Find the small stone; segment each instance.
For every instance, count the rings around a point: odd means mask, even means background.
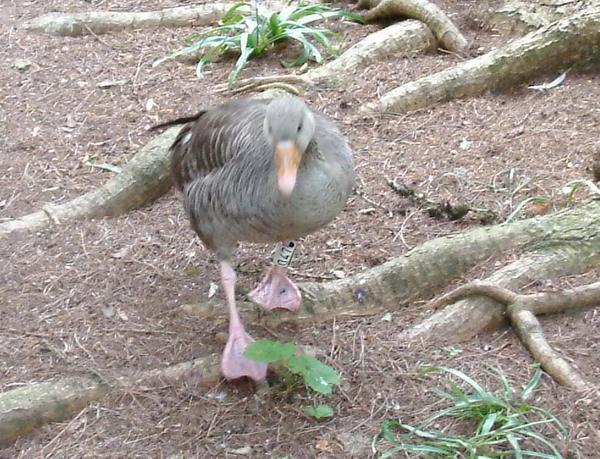
[[[33,62],[27,59],[17,59],[13,61],[12,66],[14,68],[19,71],[23,72],[27,70],[31,67],[32,63]]]
[[[226,452],[236,455],[249,455],[253,452],[250,446],[244,446],[244,447],[232,449],[226,449]]]

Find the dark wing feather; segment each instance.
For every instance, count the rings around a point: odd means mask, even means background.
[[[251,99],[240,99],[200,113],[181,129],[170,149],[172,157],[171,170],[176,186],[181,190],[189,183],[194,180],[205,176],[211,172],[222,167],[237,155],[242,153],[251,146],[253,136],[261,135],[266,103],[262,101]]]

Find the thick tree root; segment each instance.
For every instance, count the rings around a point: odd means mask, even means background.
[[[364,0],[359,2],[359,6],[371,8],[364,16],[367,22],[372,22],[396,17],[400,17],[416,19],[426,24],[443,48],[453,52],[464,53],[468,47],[468,42],[458,29],[439,7],[432,3],[426,0]]]
[[[213,354],[208,356],[161,369],[155,369],[110,380],[102,378],[74,377],[48,382],[34,383],[0,394],[0,445],[5,445],[45,424],[69,419],[91,402],[101,399],[110,392],[120,390],[148,390],[149,386],[162,386],[166,382],[175,382],[185,378],[200,386],[210,386],[219,380],[219,355]]]
[[[568,230],[564,235],[556,234],[547,238],[543,237],[533,244],[546,246],[539,250],[528,253],[489,276],[483,282],[512,290],[517,290],[533,283],[540,279],[556,279],[562,276],[583,273],[600,266],[600,236],[591,228],[579,228],[579,234],[574,234],[573,239],[569,239]],[[469,298],[455,303],[431,315],[415,326],[401,333],[400,338],[407,341],[458,342],[471,339],[485,330],[494,329],[506,323],[504,307],[490,298]]]
[[[506,309],[506,314],[524,344],[532,355],[553,378],[561,384],[579,390],[589,390],[592,386],[551,347],[545,338],[541,325],[535,315],[563,312],[574,309],[579,309],[600,306],[600,282],[556,293],[552,292],[546,292],[527,295],[518,295],[509,290],[493,284],[475,282],[458,288],[435,301],[433,307],[438,308],[472,296],[484,296],[504,305]]]
[[[91,34],[101,34],[110,32],[145,28],[207,26],[215,23],[235,4],[224,2],[208,2],[200,5],[184,6],[160,10],[141,12],[125,12],[99,11],[83,13],[49,13],[33,19],[23,24],[25,29],[35,32],[45,33],[58,36],[79,36]],[[279,2],[270,2],[270,7],[277,10],[286,6],[288,2],[283,1]],[[310,0],[303,3],[310,3],[317,0]]]
[[[53,224],[57,225],[79,219],[119,215],[136,208],[140,207],[166,193],[171,186],[169,148],[181,127],[173,127],[158,136],[141,149],[127,165],[123,168],[122,172],[114,177],[102,186],[94,190],[61,205],[47,205],[40,211],[0,224],[0,238],[17,233],[40,230]]]
[[[246,323],[258,323],[273,327],[285,322],[304,323],[344,317],[369,315],[385,310],[396,309],[402,304],[429,296],[463,275],[472,267],[504,252],[532,244],[559,244],[561,240],[577,241],[578,247],[561,245],[551,251],[535,254],[520,264],[511,264],[489,280],[507,288],[520,288],[532,280],[588,270],[592,266],[600,266],[600,236],[595,229],[600,227],[600,201],[593,201],[579,208],[548,216],[534,218],[491,227],[477,228],[466,232],[429,241],[403,255],[378,266],[344,279],[323,283],[304,283],[299,285],[303,295],[302,305],[297,314],[278,312],[266,315],[249,302],[239,306]],[[489,308],[482,308],[479,303],[456,310],[403,333],[407,339],[458,338],[470,337],[480,332],[483,328],[501,324],[503,320],[503,309],[493,302]],[[218,301],[184,306],[187,311],[203,317],[220,317],[225,320],[226,308]]]
[[[409,56],[435,48],[435,39],[429,29],[422,22],[409,20],[382,29],[371,34],[355,44],[337,58],[302,75],[277,75],[262,77],[256,77],[239,80],[237,86],[232,92],[237,93],[253,90],[257,91],[261,90],[267,85],[275,82],[297,84],[303,86],[336,86],[348,83],[353,73],[362,68],[372,63],[399,56]],[[223,92],[228,91],[228,84],[216,86],[216,92]]]
[[[195,390],[214,387],[222,378],[220,372],[220,354],[211,354],[204,357],[163,368],[153,369],[113,378],[109,378],[97,372],[95,377],[68,377],[53,381],[34,383],[6,392],[0,393],[0,446],[9,444],[19,437],[27,434],[42,425],[66,420],[74,416],[92,402],[101,400],[109,393],[113,394],[154,390],[167,384],[192,386]],[[312,346],[299,346],[299,352],[315,357],[326,358],[326,354],[322,349]],[[269,367],[272,372],[278,374],[287,371],[276,364]],[[259,384],[258,388],[261,392],[269,388],[267,382]]]
[[[564,18],[490,52],[454,67],[403,85],[383,95],[378,102],[365,104],[362,109],[366,111],[402,113],[427,107],[456,98],[480,95],[490,90],[502,90],[530,80],[532,78],[577,64],[582,64],[600,59],[600,8],[596,5],[585,9],[569,17]]]
[[[154,11],[142,12],[121,12],[101,11],[85,13],[47,13],[23,24],[24,28],[30,31],[44,33],[59,36],[78,36],[92,34],[101,34],[116,31],[145,28],[170,27],[207,26],[218,21],[221,17],[233,5],[226,3],[209,3],[201,5],[186,6]]]

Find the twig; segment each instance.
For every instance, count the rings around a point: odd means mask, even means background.
[[[286,84],[312,85],[314,83],[309,79],[300,75],[271,75],[273,76],[255,77],[239,80],[237,88],[233,89],[234,94],[265,86],[266,85],[275,83],[282,84],[288,83]],[[220,84],[215,86],[215,93],[229,92],[229,88],[228,84]]]
[[[495,220],[497,216],[492,210],[476,208],[464,203],[452,204],[447,201],[441,202],[437,202],[427,197],[425,193],[416,190],[408,186],[397,177],[396,179],[386,178],[386,181],[390,188],[396,192],[401,196],[406,198],[418,205],[424,207],[424,210],[433,218],[441,218],[445,217],[452,221],[458,220],[462,218],[470,212],[477,214],[479,220],[483,223],[489,223]]]

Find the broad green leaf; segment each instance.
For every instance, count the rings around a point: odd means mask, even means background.
[[[293,342],[285,343],[281,343],[264,339],[252,342],[245,350],[244,355],[248,359],[264,363],[270,363],[289,359],[296,351],[296,346]]]
[[[304,407],[303,409],[304,413],[318,420],[326,418],[334,417],[334,412],[332,408],[328,405],[320,404],[321,405]]]
[[[336,370],[329,366],[324,364],[317,359],[313,357],[305,355],[299,356],[291,356],[288,362],[288,367],[292,372],[303,376],[305,384],[317,392],[324,394],[328,394],[332,393],[332,386],[340,383],[340,375]]]

